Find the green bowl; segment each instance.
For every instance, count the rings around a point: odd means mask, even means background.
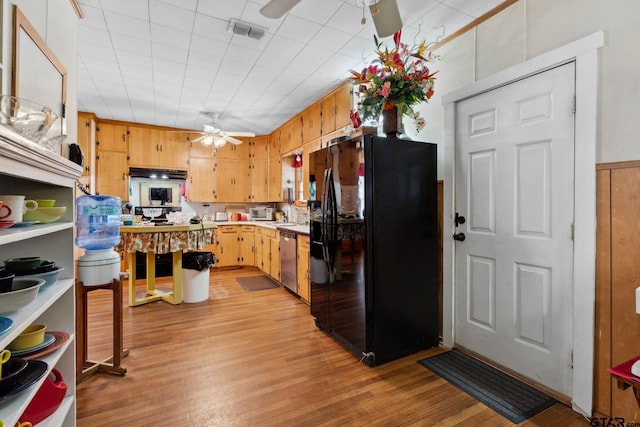
[[[5,267],[8,271],[13,272],[20,272],[27,271],[40,266],[42,262],[41,257],[23,257],[17,258],[8,259],[4,261]]]
[[[34,210],[25,212],[23,215],[23,221],[37,221],[41,223],[50,223],[56,221],[62,217],[66,211],[67,208],[63,206],[59,207],[39,207]]]

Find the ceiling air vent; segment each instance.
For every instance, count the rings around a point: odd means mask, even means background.
[[[239,35],[248,37],[259,40],[265,35],[266,29],[253,24],[248,23],[234,20],[230,20],[229,32]]]

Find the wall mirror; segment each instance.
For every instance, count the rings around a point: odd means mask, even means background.
[[[66,132],[65,106],[66,102],[66,82],[67,72],[63,65],[18,7],[14,6],[13,12],[14,26],[13,54],[12,63],[12,95],[21,98],[26,99],[51,108],[60,117],[53,124],[48,133],[49,136],[60,135]]]

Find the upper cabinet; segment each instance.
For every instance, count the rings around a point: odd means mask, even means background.
[[[223,146],[214,150],[216,151],[215,155],[217,159],[227,160],[246,161],[250,161],[250,150],[251,152],[250,138],[236,138],[242,141],[242,143],[237,145],[230,142],[228,142]]]
[[[302,133],[303,145],[321,137],[321,102],[316,102],[305,109],[302,113]]]
[[[130,166],[139,167],[147,167],[164,168],[185,170],[188,168],[189,146],[189,134],[185,132],[179,132],[169,131],[153,127],[139,126],[128,126],[129,148],[129,162]]]
[[[282,126],[280,133],[281,154],[285,155],[294,151],[300,150],[302,146],[302,115],[296,115]]]
[[[320,100],[321,108],[321,133],[324,135],[348,125],[351,124],[350,112],[353,107],[352,96],[352,85],[349,83],[345,83]]]
[[[96,130],[96,144],[98,152],[104,150],[128,153],[127,125],[115,124],[100,122]]]

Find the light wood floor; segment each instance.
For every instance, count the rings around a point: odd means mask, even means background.
[[[124,378],[99,372],[77,386],[77,426],[313,426],[508,426],[512,423],[415,362],[442,350],[432,349],[374,368],[361,364],[328,336],[316,328],[307,306],[282,288],[245,293],[235,279],[241,275],[256,275],[257,269],[212,271],[210,283],[210,298],[203,302],[173,306],[162,301],[132,308],[123,300],[124,342],[131,354],[122,361],[128,371]],[[111,354],[110,291],[97,290],[89,294],[89,357],[102,360]],[[537,416],[520,424],[528,426],[589,426],[583,417],[562,404],[557,404]]]

